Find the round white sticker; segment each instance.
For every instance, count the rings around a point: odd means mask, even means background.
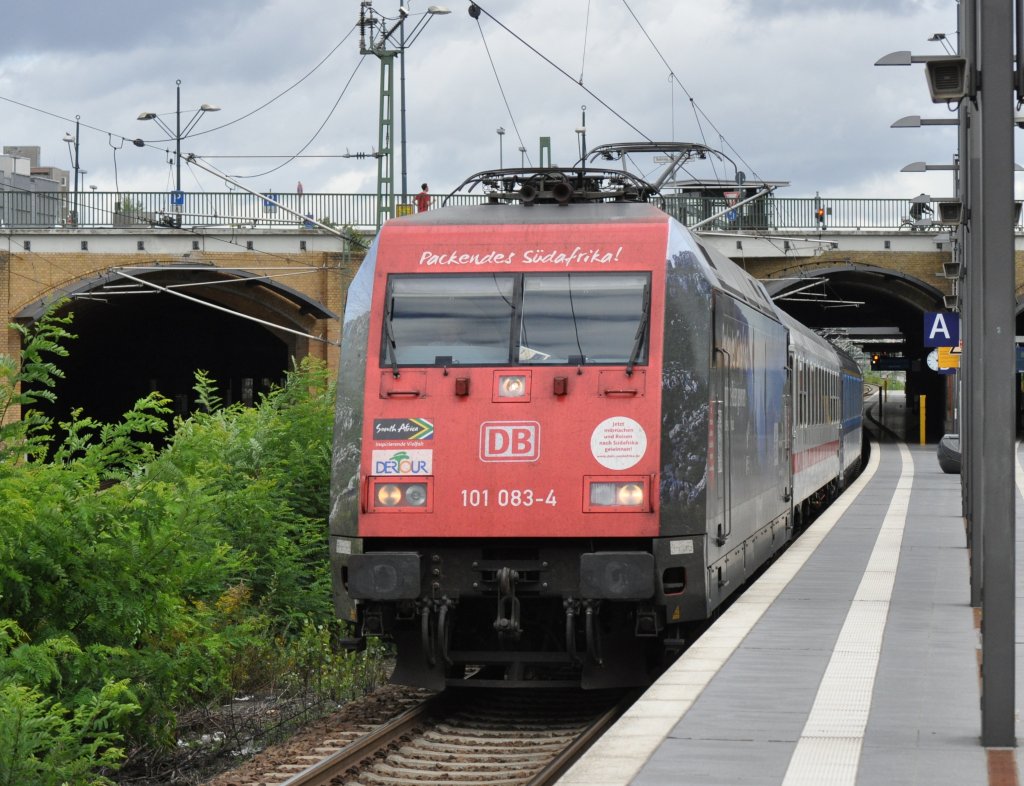
[[[616,470],[628,469],[638,463],[644,456],[647,446],[647,438],[644,430],[639,423],[629,417],[613,417],[603,421],[594,430],[591,437],[591,451],[596,460],[606,468]]]

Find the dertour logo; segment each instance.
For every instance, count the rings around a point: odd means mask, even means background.
[[[423,476],[432,474],[432,450],[401,450],[397,451],[389,450],[373,450],[372,455],[372,474],[376,476]]]

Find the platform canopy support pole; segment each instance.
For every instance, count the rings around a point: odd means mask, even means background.
[[[1014,408],[1015,348],[1014,164],[1014,0],[969,0],[977,4],[978,32],[965,31],[979,42],[976,65],[980,76],[977,97],[980,143],[980,202],[968,219],[970,230],[981,234],[982,255],[971,262],[984,267],[983,287],[969,305],[981,305],[980,335],[975,336],[973,351],[980,354],[973,394],[980,396],[981,418],[974,424],[978,437],[973,446],[984,449],[984,456],[976,454],[972,461],[981,463],[981,486],[975,498],[976,523],[981,525],[983,547],[982,560],[982,743],[987,747],[1015,747],[1015,412]]]

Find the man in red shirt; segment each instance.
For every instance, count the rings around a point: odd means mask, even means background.
[[[429,209],[431,200],[427,183],[423,183],[421,186],[422,191],[414,197],[417,211],[420,213],[425,212]]]

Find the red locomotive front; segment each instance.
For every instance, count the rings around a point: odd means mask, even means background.
[[[371,310],[377,318],[368,336],[362,435],[360,538],[536,538],[651,537],[658,533],[657,494],[661,336],[650,331],[650,312],[660,313],[664,281],[652,272],[665,264],[666,225],[507,225],[497,226],[405,225],[385,233],[379,244]]]
[[[338,614],[357,623],[359,634],[389,636],[399,648],[395,681],[440,688],[474,674],[476,683],[634,684],[648,680],[661,622],[652,600],[658,592],[653,542],[660,535],[661,367],[668,220],[662,212],[636,204],[609,223],[605,209],[499,206],[437,211],[388,223],[350,288],[336,426],[332,546]],[[637,633],[652,638],[651,647],[635,647]]]

